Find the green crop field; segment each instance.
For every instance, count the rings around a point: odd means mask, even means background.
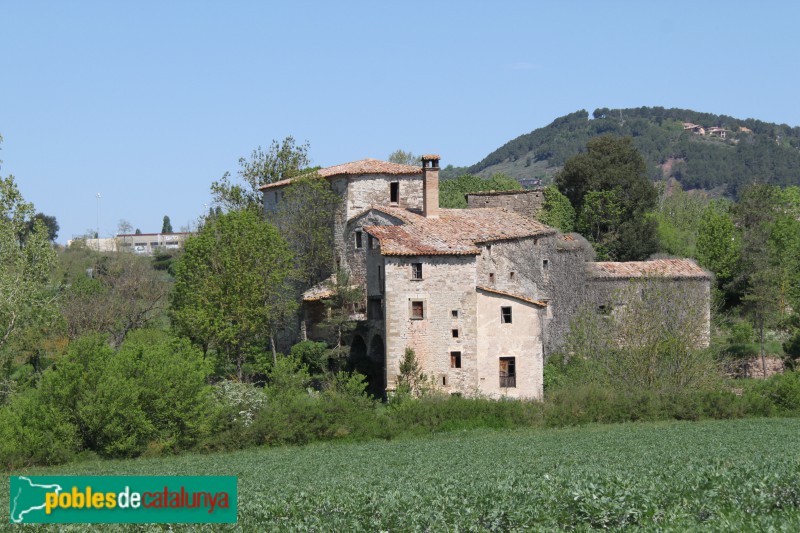
[[[456,432],[415,439],[348,444],[320,444],[233,453],[124,461],[91,461],[54,468],[25,470],[26,474],[145,475],[239,475],[239,524],[218,529],[253,531],[299,530],[336,531],[483,530],[585,530],[594,528],[658,530],[749,531],[755,530],[800,531],[800,419],[754,419],[730,421],[644,423],[620,425],[595,425],[570,429]],[[8,520],[8,478],[4,476],[0,499],[6,525]],[[142,529],[134,526],[96,526],[97,531]],[[5,525],[9,529],[17,531],[34,528]],[[73,526],[72,531],[87,531],[87,525]],[[190,526],[197,530],[211,530],[212,526]]]

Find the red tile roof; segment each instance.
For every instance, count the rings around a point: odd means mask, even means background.
[[[327,178],[343,175],[358,175],[375,174],[398,175],[413,175],[422,173],[421,167],[415,166],[399,164],[369,158],[361,160],[320,169],[317,173],[320,177]],[[283,180],[260,186],[259,189],[264,190],[289,184],[295,179],[293,178]]]
[[[624,262],[587,262],[587,272],[590,278],[611,279],[625,279],[647,277],[683,278],[690,279],[711,279],[711,275],[690,259],[657,259],[659,260]]]
[[[382,255],[477,255],[481,252],[477,245],[483,243],[556,233],[554,229],[506,210],[495,208],[469,209],[439,209],[439,218],[428,218],[405,209],[379,206],[373,208],[403,220],[405,224],[397,226],[365,226],[364,230],[380,240]]]
[[[487,292],[500,295],[509,297],[529,303],[544,307],[548,306],[546,302],[539,301],[517,294],[499,290],[492,288],[484,286],[476,286],[476,289]]]

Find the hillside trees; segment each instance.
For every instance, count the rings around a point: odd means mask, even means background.
[[[539,220],[545,224],[556,228],[565,234],[574,231],[575,217],[575,211],[567,197],[562,194],[555,186],[552,185],[545,188],[543,192],[544,197],[544,201],[541,212],[538,215]]]
[[[577,214],[577,229],[595,243],[598,254],[601,258],[623,261],[644,259],[657,250],[656,224],[654,219],[647,214],[656,207],[657,192],[647,177],[645,162],[634,146],[631,139],[611,136],[595,137],[587,143],[587,152],[573,157],[566,162],[562,171],[555,178],[556,187],[569,199]]]
[[[419,166],[421,163],[421,156],[415,155],[409,151],[407,152],[401,149],[398,149],[390,154],[387,161],[394,163],[415,166]]]
[[[291,250],[275,228],[262,219],[259,213],[248,209],[225,213],[208,219],[199,233],[186,241],[184,253],[175,265],[175,282],[171,303],[171,315],[175,329],[202,347],[206,353],[212,347],[216,352],[221,373],[233,371],[239,380],[247,379],[245,365],[254,353],[267,351],[269,346],[274,351],[274,338],[297,307],[290,281],[294,266]]]
[[[215,203],[229,210],[248,208],[260,209],[262,193],[258,190],[260,186],[295,177],[303,173],[311,163],[308,155],[309,143],[297,144],[293,136],[288,136],[280,142],[273,140],[268,148],[264,149],[260,146],[252,151],[249,159],[243,157],[239,159],[238,179],[234,179],[227,171],[220,180],[212,183],[211,192]]]

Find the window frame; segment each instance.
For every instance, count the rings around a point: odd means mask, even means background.
[[[462,369],[462,352],[454,350],[450,352],[450,369]]]
[[[499,357],[499,388],[516,388],[516,357]],[[505,374],[504,371],[504,365],[505,367]]]
[[[513,306],[501,306],[501,324],[513,324]]]
[[[425,305],[425,300],[411,299],[409,305],[409,314],[411,320],[423,320],[426,318]],[[416,312],[416,308],[419,308],[420,312],[418,317]]]
[[[410,280],[419,281],[423,279],[423,271],[422,262],[412,262],[411,265],[411,276]]]
[[[399,181],[390,182],[390,204],[398,204],[400,199],[400,185]]]

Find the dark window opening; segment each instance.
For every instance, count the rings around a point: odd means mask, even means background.
[[[356,249],[361,249],[363,245],[362,242],[362,232],[360,231],[356,231],[355,234],[355,245]]]
[[[452,310],[451,313],[452,318],[458,318],[459,316],[459,311],[457,310]]]
[[[375,238],[371,235],[368,234],[368,248],[370,249],[374,249],[375,247]]]
[[[399,182],[393,182],[391,183],[390,184],[390,202],[393,203],[398,203],[399,201]]]
[[[455,338],[459,338],[459,331],[460,330],[456,329],[458,328],[450,330],[452,331],[452,337]]]
[[[499,372],[500,388],[516,388],[515,357],[501,357],[499,363]]]
[[[515,281],[515,271],[514,273],[513,271],[509,273],[509,277],[510,281]]]
[[[489,282],[490,284],[494,284],[495,282],[495,275],[494,273],[490,273],[489,276]]]
[[[446,380],[446,376],[442,376],[442,385],[445,386],[447,385]]]
[[[501,307],[501,322],[505,324],[509,324],[512,323],[512,309],[509,305],[509,307]]]
[[[547,269],[549,264],[549,260],[547,259],[543,259],[542,263],[543,269]]]
[[[450,367],[453,368],[461,368],[461,352],[459,351],[453,351],[451,352],[450,353]]]
[[[411,266],[411,278],[415,280],[419,280],[423,279],[422,276],[422,263],[412,263]]]
[[[424,303],[421,301],[411,301],[411,319],[424,319]]]

